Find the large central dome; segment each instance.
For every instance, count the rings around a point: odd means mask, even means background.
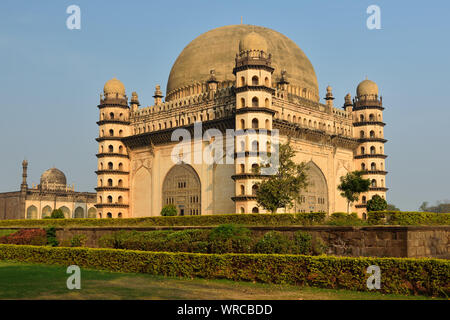
[[[314,68],[302,50],[290,39],[278,32],[264,27],[240,24],[216,28],[201,35],[188,44],[177,58],[170,72],[166,93],[166,100],[171,100],[172,93],[179,89],[205,82],[210,78],[210,70],[214,69],[216,80],[220,82],[235,80],[232,71],[235,65],[235,57],[239,50],[239,42],[247,34],[254,32],[261,36],[266,40],[268,47],[268,53],[272,53],[272,65],[275,69],[272,81],[276,82],[280,79],[282,70],[286,70],[287,80],[299,91],[306,89],[311,93],[311,100],[318,100],[318,84]]]

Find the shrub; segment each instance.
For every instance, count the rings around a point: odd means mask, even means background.
[[[6,236],[16,232],[18,230],[14,229],[1,229],[0,232],[0,237]]]
[[[355,226],[360,225],[364,225],[367,223],[366,222],[359,218],[355,212],[351,213],[337,212],[331,214],[329,220],[328,218],[327,224],[332,225],[336,225],[341,226],[350,225]]]
[[[255,248],[255,252],[260,253],[280,253],[278,254],[285,253],[289,253],[292,249],[292,244],[290,240],[284,235],[280,232],[276,231],[269,231],[256,243]]]
[[[214,279],[227,279],[237,281],[246,281],[341,289],[369,291],[366,284],[369,275],[365,272],[370,265],[376,265],[380,267],[382,279],[380,292],[384,294],[417,294],[448,297],[450,293],[450,261],[442,259],[385,258],[315,257],[299,255],[232,254],[205,254],[150,252],[106,249],[45,247],[8,245],[2,244],[0,248],[0,260],[12,260],[24,262],[66,265],[74,264],[81,267],[120,272],[144,273],[156,275],[176,277],[196,277]]]
[[[228,253],[232,252],[237,253],[243,253],[251,251],[251,245],[252,239],[250,236],[251,233],[249,229],[243,227],[238,225],[226,224],[227,225],[222,225],[216,228],[212,229],[209,235],[210,249],[209,251],[212,253]]]
[[[366,208],[368,212],[371,211],[382,211],[386,210],[387,206],[387,201],[378,195],[374,195],[371,199],[367,201],[367,206]]]
[[[57,209],[53,210],[50,216],[50,219],[64,219],[65,217],[63,211],[60,209]]]
[[[41,229],[22,229],[15,232],[5,236],[0,237],[0,243],[8,244],[25,245],[34,245],[38,246],[47,244],[47,239],[45,231]]]
[[[309,255],[313,253],[312,242],[312,236],[306,232],[298,231],[294,234],[294,244],[295,246],[293,252],[294,253]]]
[[[177,210],[176,206],[172,204],[168,204],[163,207],[161,211],[161,216],[177,216]]]
[[[79,235],[74,235],[70,241],[71,247],[80,247],[84,246],[87,237],[85,236],[87,235],[81,234]]]
[[[46,227],[45,232],[46,232],[47,244],[53,247],[58,246],[59,243],[56,237],[56,231],[55,227],[51,226],[47,228]]]
[[[408,212],[386,211],[378,211],[374,212],[368,212],[368,220],[369,224],[377,224],[400,225],[450,225],[450,213],[417,212]]]
[[[0,226],[15,227],[44,227],[48,225],[53,225],[58,227],[83,226],[158,226],[216,226],[224,224],[231,224],[263,226],[311,225],[323,223],[326,214],[322,212],[317,213],[278,214],[224,214],[197,216],[165,216],[136,218],[114,219],[51,219],[47,220],[39,219],[34,220],[30,219],[18,220],[0,220]]]

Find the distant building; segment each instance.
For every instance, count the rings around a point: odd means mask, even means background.
[[[174,130],[181,128],[193,133],[195,123],[202,123],[203,130],[214,128],[224,133],[228,128],[243,132],[256,129],[256,137],[261,131],[278,129],[282,143],[289,138],[296,153],[294,161],[308,163],[310,185],[301,195],[301,200],[287,211],[306,212],[315,211],[334,212],[347,210],[346,201],[337,189],[341,177],[353,170],[363,170],[365,177],[371,180],[370,190],[360,196],[359,202],[353,204],[351,209],[361,216],[365,214],[366,202],[377,194],[385,198],[387,189],[385,168],[383,107],[377,84],[366,79],[357,86],[355,99],[346,94],[342,108],[333,106],[334,97],[330,86],[326,87],[325,104],[320,103],[318,83],[313,66],[302,50],[289,38],[271,29],[241,24],[214,29],[201,35],[186,46],[173,65],[168,81],[165,102],[159,86],[155,89],[153,105],[141,108],[136,91],[128,100],[123,82],[113,78],[106,83],[99,104],[99,120],[97,188],[97,201],[98,217],[103,218],[158,216],[165,204],[175,204],[179,215],[201,215],[236,213],[262,213],[266,211],[257,205],[255,192],[261,177],[252,169],[261,165],[255,156],[263,146],[248,137],[245,143],[236,144],[234,152],[235,164],[179,163],[172,161],[171,152],[176,143],[170,140]],[[207,148],[211,141],[201,143],[201,153]],[[194,151],[183,155],[193,160]]]
[[[23,161],[22,166],[23,170],[22,179],[22,183],[20,187],[20,191],[12,192],[0,193],[0,219],[40,219],[44,217],[49,216],[54,209],[61,209],[66,218],[96,218],[97,211],[95,207],[96,199],[96,194],[87,192],[75,192],[73,186],[67,185],[65,173],[55,168],[51,168],[42,174],[38,185],[28,188],[27,177],[28,161]]]

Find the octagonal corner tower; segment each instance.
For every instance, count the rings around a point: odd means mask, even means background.
[[[234,82],[235,78],[232,72],[235,62],[236,53],[239,52],[239,43],[246,35],[255,32],[266,40],[268,46],[267,50],[272,56],[272,65],[275,70],[272,79],[272,83],[277,83],[281,78],[281,73],[285,70],[291,86],[295,87],[300,92],[308,92],[307,98],[314,101],[319,101],[319,94],[317,78],[313,66],[302,50],[291,39],[276,31],[264,27],[240,24],[220,27],[209,31],[201,35],[192,41],[185,47],[176,60],[171,70],[167,84],[166,101],[176,100],[177,93],[184,89],[203,84],[210,78],[210,72],[214,69],[216,79],[219,83]],[[189,95],[190,90],[183,90],[183,96]]]

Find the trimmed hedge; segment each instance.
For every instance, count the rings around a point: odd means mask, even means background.
[[[48,219],[26,220],[0,220],[0,227],[41,227],[51,225],[56,227],[87,226],[93,227],[124,226],[201,226],[231,224],[273,226],[296,225],[309,225],[322,223],[325,219],[326,214],[322,212],[317,213],[279,214],[225,214],[197,216],[164,216],[137,218],[115,219]]]
[[[146,273],[154,275],[224,279],[239,281],[256,281],[266,283],[304,285],[327,288],[369,291],[366,284],[369,274],[365,273],[369,265],[378,265],[381,270],[381,288],[378,292],[394,294],[416,294],[448,297],[450,293],[450,261],[435,259],[385,258],[316,257],[296,255],[232,254],[161,253],[124,250],[80,248],[62,248],[8,245],[0,245],[0,260],[12,260],[24,262],[66,265],[77,265],[81,267],[121,272]]]
[[[373,212],[368,212],[368,223],[374,225],[378,225],[382,224],[387,225],[450,225],[450,213],[417,212],[386,211],[377,211]]]

